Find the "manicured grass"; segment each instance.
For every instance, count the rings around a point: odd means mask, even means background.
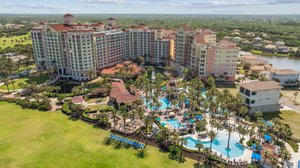
[[[99,102],[97,103],[103,102],[108,99],[106,98],[108,97],[103,97],[101,98],[93,98],[86,101],[88,103],[96,103]]]
[[[217,89],[222,92],[224,89],[228,89],[230,93],[234,96],[238,93],[238,90],[236,85],[234,84],[219,83],[217,83],[216,86]]]
[[[30,38],[29,37],[29,32],[28,34],[20,36],[18,36],[4,37],[0,38],[0,45],[1,49],[4,49],[8,47],[14,47],[16,45],[23,45],[30,44],[32,43]]]
[[[30,83],[36,82],[37,84],[41,84],[45,82],[45,81],[49,79],[46,77],[26,77],[22,78],[16,79],[14,85],[16,90],[17,89],[21,89],[20,86],[18,86],[19,83],[32,84]],[[7,89],[6,85],[1,85],[0,88],[2,90],[7,90]],[[9,84],[9,90],[13,90],[13,85],[11,84]]]
[[[252,50],[250,51],[253,55],[254,54],[266,56],[274,56],[283,57],[287,57],[290,55],[288,54],[282,54],[270,53],[266,53],[259,50]]]
[[[283,97],[288,99],[293,102],[294,102],[295,99],[294,92],[298,92],[299,94],[296,98],[296,104],[300,104],[300,89],[299,91],[298,87],[294,87],[296,88],[286,88],[281,90],[281,93]]]
[[[91,105],[87,106],[87,108],[93,111],[103,110],[107,108],[108,106],[105,104],[99,104],[97,105]]]
[[[0,102],[0,167],[10,168],[13,167],[41,167],[45,168],[60,167],[68,168],[83,167],[101,167],[105,168],[118,167],[135,167],[139,168],[143,167],[191,167],[195,161],[189,159],[183,164],[168,159],[168,154],[160,152],[158,148],[147,146],[149,156],[145,159],[139,159],[135,157],[136,150],[132,149],[122,149],[116,150],[111,146],[107,146],[103,145],[103,139],[109,135],[108,131],[94,128],[90,125],[80,121],[74,121],[68,120],[66,116],[60,112],[41,112],[33,110],[28,110],[22,109],[17,105]]]
[[[300,113],[294,112],[296,111],[286,110],[281,110],[283,111],[272,113],[264,113],[264,119],[269,120],[276,117],[280,119],[282,119],[282,121],[290,125],[291,129],[292,129],[293,135],[295,138],[300,139]]]

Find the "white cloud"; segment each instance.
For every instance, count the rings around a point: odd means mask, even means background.
[[[80,0],[80,2],[85,3],[109,3],[122,4],[126,2],[128,0]]]

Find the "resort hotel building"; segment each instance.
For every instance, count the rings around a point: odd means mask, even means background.
[[[252,113],[259,112],[257,111],[264,112],[272,112],[279,111],[280,107],[278,103],[280,96],[280,92],[282,87],[277,82],[273,81],[252,81],[248,83],[241,83],[239,93],[243,96],[244,100],[244,104],[248,107],[249,107],[249,112]]]
[[[127,60],[133,60],[140,56],[144,57],[146,62],[155,65],[163,66],[168,65],[175,66],[176,71],[181,71],[187,67],[193,75],[205,78],[211,75],[215,76],[219,80],[234,81],[237,62],[238,49],[235,44],[227,41],[216,42],[216,33],[210,30],[202,29],[190,30],[185,24],[176,31],[161,29],[151,29],[143,24],[135,25],[125,30],[117,27],[116,19],[112,18],[108,18],[106,26],[102,23],[76,23],[74,16],[70,14],[65,14],[63,24],[48,24],[41,22],[38,26],[31,29],[31,36],[33,44],[34,57],[37,67],[44,69],[55,68],[60,77],[80,81],[90,80],[96,78],[98,73],[105,68],[109,68],[117,64]]]

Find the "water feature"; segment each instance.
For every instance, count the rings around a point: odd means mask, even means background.
[[[244,148],[242,146],[239,142],[239,135],[236,133],[231,133],[230,146],[230,148],[228,149],[226,148],[228,139],[228,132],[226,131],[219,131],[217,136],[214,140],[212,145],[212,149],[218,152],[224,156],[226,156],[230,158],[237,158],[243,156],[244,152]],[[191,137],[187,137],[187,143],[186,147],[190,149],[197,150],[196,144],[200,142],[201,143],[205,146],[203,147],[209,148],[210,146],[210,142],[202,142]]]
[[[159,100],[161,104],[161,105],[158,110],[165,110],[169,107],[171,107],[171,105],[168,99],[166,98],[159,98]],[[147,104],[147,107],[153,110],[157,109],[155,108],[157,107],[151,107],[151,105],[150,100]],[[145,105],[146,104],[146,100],[144,100]]]
[[[268,61],[268,62],[270,62],[268,63],[273,65],[273,67],[280,69],[287,69],[287,68],[295,70],[300,72],[300,58],[294,57],[286,57],[270,56],[259,56],[262,58]]]
[[[61,88],[62,89],[58,92],[63,93],[71,93],[72,89],[76,86],[78,86],[81,84],[77,84],[69,82],[60,82],[56,84],[56,86],[60,86]]]
[[[185,125],[180,123],[178,119],[168,119],[170,120],[166,120],[172,128],[177,129],[181,127],[185,127]]]

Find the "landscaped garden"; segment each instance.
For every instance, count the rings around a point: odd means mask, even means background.
[[[10,47],[12,48],[16,46],[14,45],[22,45],[31,44],[32,42],[29,36],[31,34],[27,33],[29,34],[19,36],[3,37],[0,38],[0,43],[1,49],[6,49],[4,48]]]
[[[33,77],[25,77],[14,80],[11,80],[8,84],[8,87],[10,91],[11,91],[15,89],[21,89],[20,83],[27,84],[31,84],[35,82],[37,84],[41,84],[45,82],[47,79],[48,81],[48,77],[36,76],[38,77],[31,76]],[[0,90],[7,90],[7,85],[5,84],[4,84],[0,86]]]
[[[264,165],[266,160],[266,164],[271,165],[285,164],[290,158],[290,154],[284,146],[284,142],[291,144],[296,152],[295,140],[291,137],[294,127],[286,124],[279,119],[274,119],[270,121],[265,121],[261,112],[254,114],[249,114],[248,109],[243,103],[242,95],[229,91],[235,89],[235,85],[226,85],[227,89],[221,89],[215,84],[214,77],[210,76],[205,82],[196,78],[172,76],[172,73],[163,71],[155,71],[154,67],[148,67],[147,70],[142,70],[140,76],[121,76],[117,80],[104,77],[102,79],[84,83],[67,83],[73,87],[62,93],[60,86],[39,86],[34,83],[22,87],[22,92],[14,95],[7,95],[2,98],[3,101],[12,102],[26,109],[38,109],[42,111],[52,110],[54,104],[61,107],[66,119],[70,118],[70,123],[81,123],[82,120],[91,124],[100,131],[101,137],[98,142],[101,149],[109,148],[113,150],[123,151],[123,147],[133,153],[132,158],[136,157],[146,162],[152,157],[153,146],[158,146],[169,159],[168,163],[172,164],[174,160],[182,164],[191,164],[189,158],[198,159],[194,166],[208,165],[215,166],[245,166],[249,164],[258,165]],[[88,155],[96,147],[93,143],[84,142],[88,149]],[[56,111],[49,114],[49,123],[53,114],[61,116],[61,113]],[[276,152],[266,153],[268,147],[276,148]],[[86,152],[84,145],[80,144],[82,153]],[[109,130],[114,134],[109,136],[109,132],[103,130]],[[138,145],[140,149],[131,150]],[[74,133],[71,137],[80,136]],[[50,134],[53,130],[45,130]],[[56,126],[60,124],[51,122]],[[9,104],[3,104],[7,105],[16,106]]]
[[[103,140],[109,135],[109,131],[100,130],[80,121],[74,122],[69,120],[60,111],[48,113],[44,113],[34,110],[26,110],[16,105],[3,102],[0,102],[0,167],[10,168],[15,167],[91,167],[171,167],[192,167],[194,162],[188,158],[185,163],[180,163],[170,160],[167,153],[160,152],[158,148],[149,146],[147,147],[148,157],[144,159],[138,159],[135,155],[137,151],[133,149],[115,149],[111,146],[107,146],[103,144]]]

